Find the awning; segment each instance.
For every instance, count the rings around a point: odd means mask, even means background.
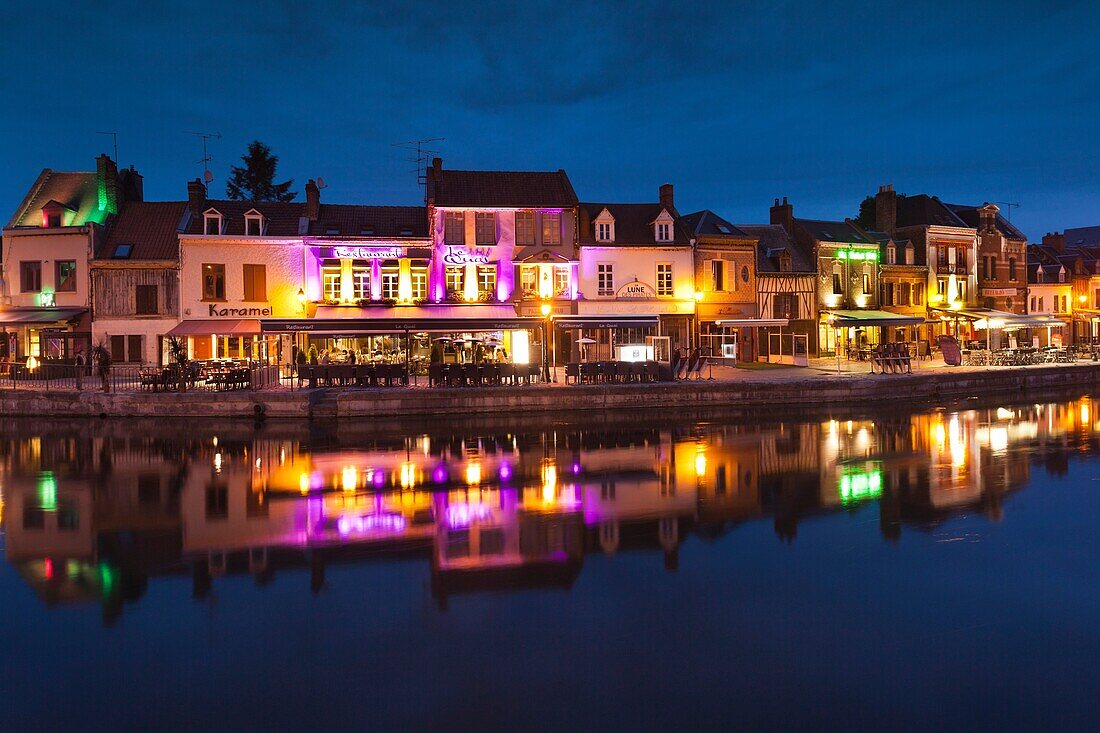
[[[829,317],[832,325],[840,327],[881,326],[896,326],[919,325],[924,323],[925,319],[920,316],[909,316],[902,314],[877,310],[827,310],[822,312]]]
[[[992,327],[993,329],[1039,327],[1060,327],[1064,322],[1052,315],[1042,314],[1020,314],[990,309],[961,309],[957,310],[934,308],[932,310],[945,316],[962,318],[975,323],[975,327],[982,329]]]
[[[255,319],[194,319],[182,321],[167,332],[166,336],[207,336],[216,335],[223,336],[246,335],[255,335],[261,332],[259,320]]]
[[[62,307],[13,307],[0,310],[0,324],[18,324],[22,325],[49,324],[60,322],[74,321],[88,311],[84,308]]]
[[[657,326],[660,320],[658,315],[650,314],[637,314],[617,315],[590,314],[586,315],[566,315],[553,317],[553,322],[557,327],[567,329],[633,328],[641,328]]]
[[[715,321],[716,325],[730,327],[785,327],[789,324],[789,320],[784,318],[771,318],[773,319],[761,318],[756,319],[748,318],[742,319],[722,319]]]

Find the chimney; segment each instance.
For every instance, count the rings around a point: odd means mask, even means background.
[[[442,184],[442,157],[433,157],[431,167],[426,170],[426,178],[425,195],[427,204],[432,204],[439,196]]]
[[[207,190],[201,179],[197,178],[188,182],[187,186],[188,194],[188,208],[194,216],[200,216],[205,209]]]
[[[1050,248],[1061,254],[1065,254],[1065,237],[1064,233],[1053,232],[1045,234],[1042,239],[1042,245]]]
[[[305,208],[305,217],[311,221],[317,221],[319,218],[320,196],[319,189],[314,179],[309,179],[305,185],[305,195],[306,199]]]
[[[119,176],[116,164],[107,154],[101,154],[97,159],[97,178],[98,206],[100,210],[104,210],[111,214],[117,214],[119,202]]]
[[[143,177],[132,165],[128,168],[124,169],[120,173],[120,186],[122,198],[124,202],[139,202],[143,201]]]
[[[995,204],[985,203],[979,211],[980,223],[979,230],[987,232],[992,232],[996,231],[996,219],[1000,209]]]
[[[674,203],[673,186],[671,183],[664,183],[659,188],[659,201],[661,206],[665,209],[669,211],[671,215],[676,215]]]
[[[897,195],[891,183],[880,186],[874,200],[874,226],[876,230],[893,236],[896,234],[897,220]]]
[[[770,223],[773,225],[781,225],[790,237],[793,231],[793,206],[788,203],[787,197],[783,197],[781,204],[779,198],[776,198],[773,205],[770,210]]]

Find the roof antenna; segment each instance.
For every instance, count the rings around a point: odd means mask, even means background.
[[[1012,203],[1006,202],[997,202],[993,202],[1002,206],[1007,207],[1006,217],[1009,222],[1011,222],[1011,209],[1014,208],[1020,209],[1021,205],[1019,202]]]
[[[213,159],[208,153],[207,141],[212,138],[215,139],[221,139],[222,135],[218,132],[209,133],[188,131],[184,133],[192,135],[202,138],[203,147],[203,157],[198,162],[203,164],[203,182],[208,185],[213,181],[214,176],[209,168],[209,164]]]
[[[416,164],[414,171],[416,173],[418,186],[423,187],[426,185],[426,168],[432,156],[438,155],[439,151],[427,149],[424,144],[438,142],[442,142],[447,139],[442,137],[431,138],[391,144],[391,146],[415,152],[417,154],[412,158],[407,158],[407,160]]]
[[[97,131],[96,134],[104,135],[108,135],[112,137],[113,141],[113,152],[114,156],[113,160],[118,164],[118,155],[117,136],[117,132],[109,131]]]

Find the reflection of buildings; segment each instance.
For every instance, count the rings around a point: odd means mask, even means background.
[[[769,514],[781,539],[792,541],[801,522],[829,513],[878,511],[882,536],[893,541],[905,527],[931,529],[962,510],[1000,519],[1004,497],[1030,480],[1030,461],[1042,462],[1053,475],[1065,474],[1069,452],[1092,447],[1100,428],[1100,405],[1086,398],[1071,403],[947,411],[870,419],[762,425],[651,425],[642,421],[626,429],[557,427],[541,431],[456,434],[440,430],[357,438],[351,448],[326,434],[235,425],[178,436],[172,426],[41,423],[0,428],[0,487],[7,559],[47,603],[101,602],[108,622],[143,593],[149,576],[191,574],[196,598],[212,597],[222,576],[250,573],[261,586],[281,571],[307,573],[312,591],[323,591],[329,565],[413,557],[431,565],[432,592],[443,608],[454,594],[494,590],[571,587],[589,553],[649,552],[671,570],[679,566],[679,547],[693,537],[713,538]]]

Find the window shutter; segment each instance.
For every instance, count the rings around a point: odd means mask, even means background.
[[[128,361],[133,362],[138,362],[142,361],[142,335],[132,335],[128,337]]]
[[[126,337],[121,335],[115,335],[110,337],[110,349],[112,362],[125,362],[125,353]]]

